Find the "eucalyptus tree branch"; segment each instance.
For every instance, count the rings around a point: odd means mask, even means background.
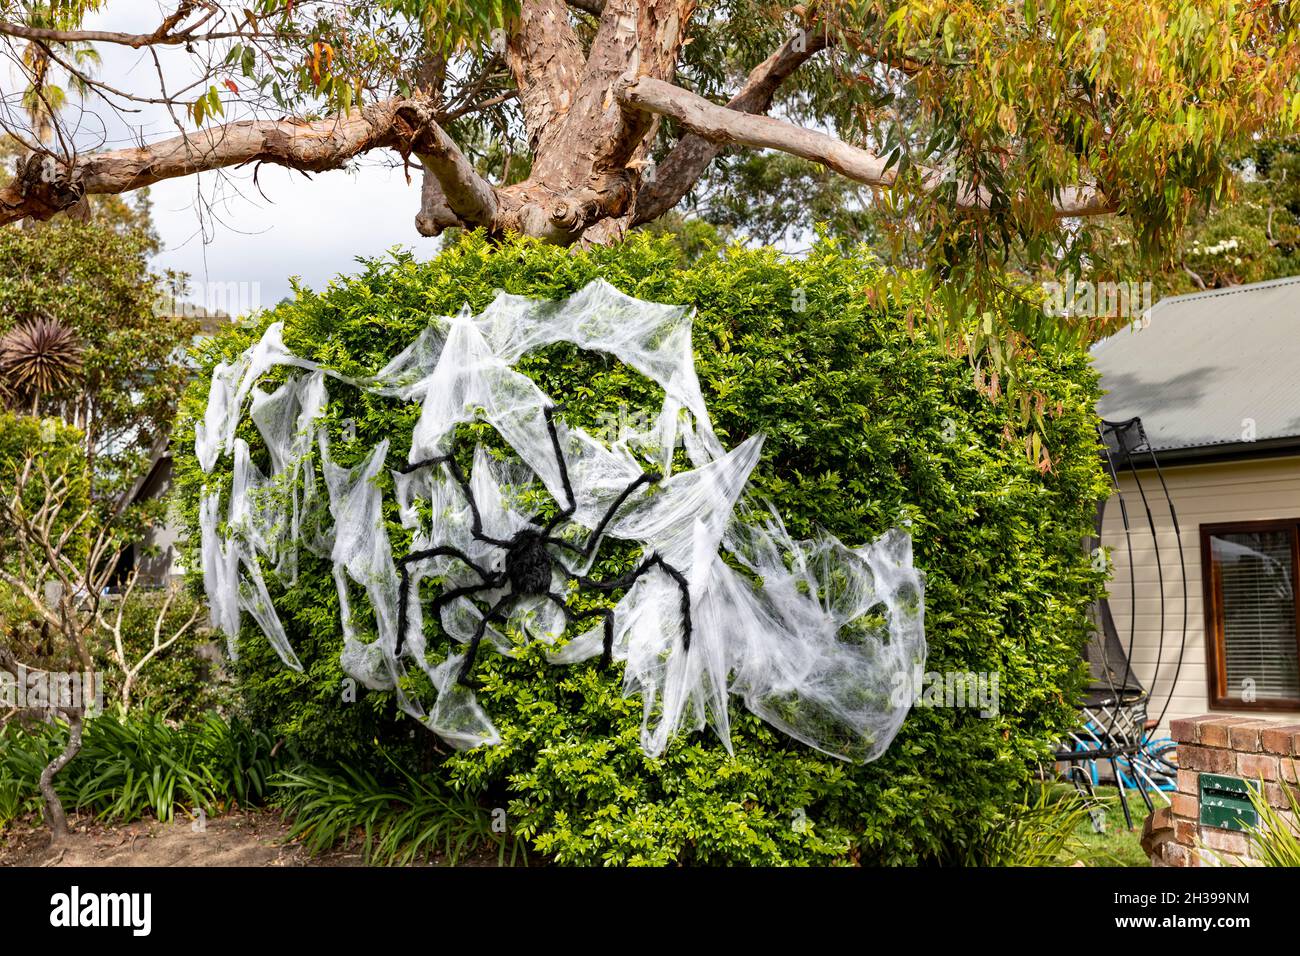
[[[133,34],[124,32],[76,29],[59,29],[32,27],[7,21],[0,21],[0,34],[37,42],[70,43],[104,43],[126,46],[137,49],[152,46],[173,46],[236,38],[249,38],[263,36],[259,31],[242,29],[215,31],[200,33],[194,31],[211,17],[210,13],[191,27],[179,32],[171,32],[169,24],[165,23],[150,34]]]
[[[307,122],[297,119],[240,121],[206,128],[141,147],[93,153],[62,161],[34,155],[20,165],[16,177],[0,190],[0,225],[28,217],[44,220],[75,204],[85,194],[116,194],[195,173],[261,161],[310,172],[341,168],[355,157],[370,150],[387,147],[408,151],[415,131],[397,120],[397,110],[405,101],[390,99],[338,117]]]
[[[426,102],[413,102],[397,108],[397,117],[417,132],[409,144],[410,151],[416,154],[425,168],[437,181],[443,202],[458,219],[474,225],[491,225],[497,210],[497,199],[494,188],[476,172],[473,166],[433,117],[431,105]]]
[[[656,219],[673,209],[697,183],[722,149],[722,144],[688,130],[677,142],[670,153],[655,167],[653,179],[644,179],[629,215],[600,222],[584,235],[584,242],[598,244],[615,240],[628,229]],[[741,88],[726,104],[726,108],[740,112],[760,114],[769,111],[779,86],[808,60],[829,46],[832,42],[824,30],[793,35],[776,51],[751,71]]]
[[[898,184],[899,168],[877,153],[851,145],[827,134],[767,116],[752,115],[715,104],[691,92],[654,78],[642,77],[622,85],[615,94],[626,108],[672,117],[688,129],[711,142],[782,151],[820,164],[848,178],[872,187],[890,188]],[[1115,212],[1114,203],[1094,186],[1064,187],[1053,201],[1052,208],[1056,218],[1100,215]],[[956,207],[973,212],[988,208],[990,196],[986,190],[967,183],[957,183]],[[940,170],[919,168],[921,187],[932,193],[952,182],[951,175]]]

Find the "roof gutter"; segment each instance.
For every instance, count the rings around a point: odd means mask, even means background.
[[[1169,449],[1154,449],[1161,466],[1234,462],[1292,456],[1300,456],[1300,436],[1288,436],[1247,442],[1237,442]],[[1139,453],[1134,456],[1134,465],[1139,469],[1151,469],[1150,455]]]

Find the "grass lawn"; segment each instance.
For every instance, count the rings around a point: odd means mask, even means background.
[[[1139,794],[1131,790],[1126,793],[1133,818],[1133,830],[1126,829],[1117,789],[1112,786],[1099,786],[1095,792],[1105,816],[1103,833],[1095,832],[1091,819],[1084,819],[1075,830],[1080,846],[1074,847],[1078,857],[1088,866],[1109,866],[1146,867],[1150,864],[1140,845],[1141,833],[1148,811]],[[1158,795],[1153,795],[1153,802],[1156,807],[1166,805]]]

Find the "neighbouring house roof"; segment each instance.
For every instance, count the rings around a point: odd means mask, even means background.
[[[1098,404],[1100,417],[1114,421],[1140,416],[1152,448],[1165,460],[1249,457],[1300,452],[1300,276],[1166,298],[1151,308],[1147,324],[1136,324],[1094,345],[1092,352],[1105,394]]]

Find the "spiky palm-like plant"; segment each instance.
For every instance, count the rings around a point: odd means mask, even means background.
[[[37,402],[41,397],[67,388],[74,382],[82,364],[82,348],[73,330],[54,320],[37,319],[15,327],[0,337],[0,378],[4,383],[3,390],[21,401]]]

